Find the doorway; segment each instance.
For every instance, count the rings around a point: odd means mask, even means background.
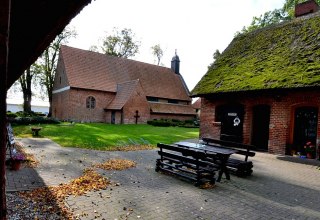
[[[257,147],[257,149],[265,151],[269,150],[268,149],[269,132],[270,114],[270,106],[268,105],[258,105],[253,107],[252,129],[252,139],[251,144]]]
[[[243,105],[237,104],[231,104],[229,105],[222,105],[217,107],[216,114],[216,119],[221,122],[221,130],[220,139],[223,140],[231,141],[235,142],[242,143],[243,139],[243,123],[244,109]]]
[[[113,111],[111,113],[111,124],[115,124],[115,121],[116,113],[117,112]]]
[[[310,142],[315,145],[316,144],[317,132],[318,110],[318,108],[314,107],[298,107],[300,108],[296,108],[294,118],[294,127],[293,148],[298,152],[305,154],[304,146],[307,142],[311,141]]]

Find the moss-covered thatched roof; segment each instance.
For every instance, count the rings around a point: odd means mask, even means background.
[[[192,91],[192,96],[200,96],[219,93],[260,90],[309,87],[320,87],[320,13],[312,14],[314,15],[297,18],[292,21],[283,23],[258,30],[250,33],[237,36],[215,62],[213,66],[203,77]]]

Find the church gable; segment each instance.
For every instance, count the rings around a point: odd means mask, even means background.
[[[65,66],[62,58],[61,57],[58,61],[57,68],[54,81],[53,90],[54,91],[60,90],[65,88],[70,86],[69,85],[69,84],[67,76],[65,69]]]

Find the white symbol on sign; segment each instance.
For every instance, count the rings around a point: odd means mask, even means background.
[[[239,125],[241,121],[240,121],[239,117],[236,117],[233,122],[234,122],[234,126],[238,126]]]

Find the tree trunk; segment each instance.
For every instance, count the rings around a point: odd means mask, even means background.
[[[51,117],[52,115],[52,91],[50,91],[48,92],[49,106],[49,110],[48,117]]]
[[[0,83],[0,182],[1,186],[0,199],[0,220],[7,220],[6,195],[6,169],[5,165],[6,153],[6,106],[7,84],[8,67],[9,41],[9,37],[10,23],[9,23],[11,0],[5,0],[7,1],[2,1],[1,6],[1,19],[4,25],[1,28],[2,30],[0,34],[1,39],[0,52],[0,74],[1,78]]]
[[[32,95],[31,84],[33,75],[31,75],[30,68],[31,67],[29,67],[24,74],[21,75],[19,81],[22,89],[23,95],[24,100],[23,107],[24,112],[31,113],[31,103]]]
[[[27,84],[26,91],[26,100],[24,100],[25,104],[25,109],[27,112],[31,112],[32,111],[31,108],[32,93],[31,84],[32,80],[32,76],[30,70],[30,66],[26,71],[26,86]]]
[[[29,98],[30,97],[26,94],[23,95],[24,100],[23,105],[24,112],[30,113],[31,111],[31,97]]]

